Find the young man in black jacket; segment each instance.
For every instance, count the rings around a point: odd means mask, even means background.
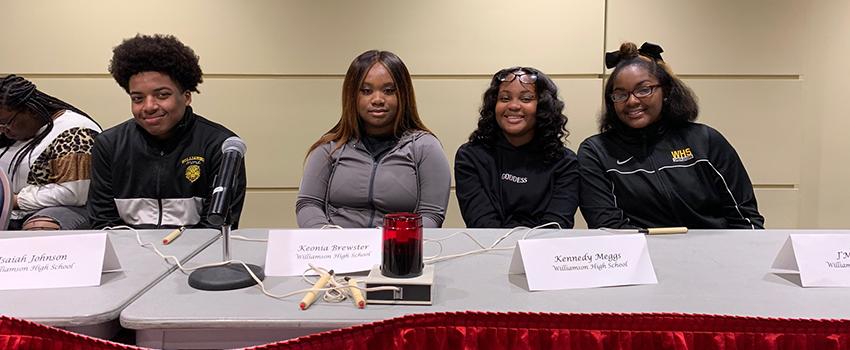
[[[109,70],[118,84],[129,94],[134,118],[105,131],[96,138],[92,154],[92,178],[87,205],[93,228],[121,225],[128,225],[136,228],[213,227],[207,220],[207,216],[214,177],[218,174],[222,156],[221,147],[223,140],[236,135],[226,128],[195,114],[190,106],[193,91],[197,92],[197,85],[202,82],[202,74],[197,57],[192,50],[170,35],[138,35],[115,47]],[[246,183],[244,163],[238,173],[231,209],[232,225],[237,227],[244,200]]]

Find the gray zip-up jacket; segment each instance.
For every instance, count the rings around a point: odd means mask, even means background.
[[[315,228],[330,224],[350,228],[367,228],[381,226],[385,214],[395,212],[413,212],[422,215],[424,227],[441,227],[444,219],[449,196],[451,177],[448,161],[437,138],[432,134],[418,130],[410,130],[403,134],[398,143],[376,163],[372,156],[360,140],[352,140],[335,151],[335,142],[330,142],[319,146],[308,155],[296,205],[297,222],[300,228]]]

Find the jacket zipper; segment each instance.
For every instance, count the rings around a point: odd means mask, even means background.
[[[156,174],[156,190],[158,205],[158,217],[157,228],[161,228],[162,224],[163,214],[163,205],[161,195],[160,187],[161,181],[160,181],[162,165],[162,159],[158,162]],[[164,151],[160,150],[160,158],[164,157]]]
[[[376,211],[375,206],[373,202],[374,198],[374,184],[376,171],[378,166],[383,159],[383,158],[375,162],[371,154],[371,153],[366,150],[369,155],[373,160],[373,165],[370,178],[368,197],[368,202],[371,207],[370,219],[368,227],[370,228],[374,226],[374,219]]]
[[[375,177],[377,170],[378,166],[391,154],[395,151],[401,148],[403,140],[399,140],[396,145],[384,154],[379,160],[375,161],[371,153],[363,146],[364,150],[369,156],[373,163],[370,179],[369,188],[368,198],[368,202],[371,207],[371,211],[368,228],[374,227],[374,220],[377,210],[374,204],[374,185]]]
[[[655,170],[655,174],[663,194],[666,199],[668,209],[668,213],[672,214],[680,223],[678,211],[674,210],[675,206],[673,204],[672,200],[671,187],[666,184],[666,179],[661,175],[661,170],[656,163],[654,157],[654,152],[651,154],[649,154],[649,148],[647,140],[646,135],[643,135],[644,151],[650,161],[651,166]]]
[[[369,156],[373,163],[369,184],[368,203],[371,207],[371,211],[368,228],[374,227],[374,219],[377,210],[373,202],[374,200],[374,182],[378,166],[391,154],[413,140],[406,141],[401,138],[392,149],[388,150],[377,162],[368,150],[361,144],[355,145],[355,151],[360,145]]]

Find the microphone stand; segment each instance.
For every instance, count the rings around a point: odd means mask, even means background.
[[[239,263],[228,263],[224,265],[203,268],[193,271],[189,276],[189,285],[195,289],[211,291],[234,290],[252,286],[257,283],[248,272],[243,264]],[[229,211],[225,220],[221,227],[221,236],[223,251],[223,261],[230,261],[230,232],[231,228]],[[261,282],[265,277],[263,268],[259,266],[251,264],[246,264]]]

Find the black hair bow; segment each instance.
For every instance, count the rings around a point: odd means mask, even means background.
[[[638,50],[639,54],[652,58],[655,60],[663,61],[661,54],[663,50],[659,45],[647,42],[644,42]],[[616,50],[618,51],[607,52],[605,58],[605,63],[607,68],[613,68],[623,59],[620,54],[620,50]]]

